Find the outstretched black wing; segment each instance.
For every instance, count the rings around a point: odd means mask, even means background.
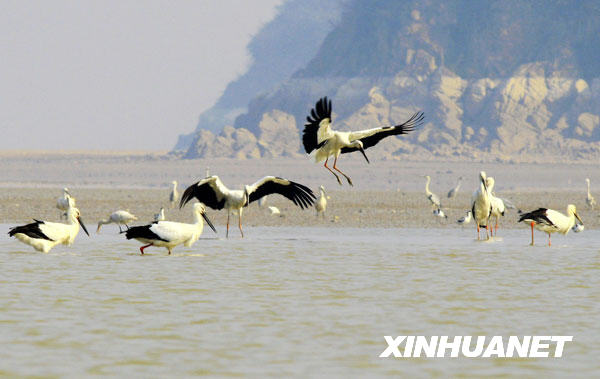
[[[36,220],[34,221],[36,222],[16,227],[10,229],[8,234],[12,237],[16,234],[22,234],[26,235],[31,238],[39,239],[43,239],[51,241],[54,241],[42,232],[39,226],[44,224],[44,221]]]
[[[168,240],[163,238],[159,236],[151,230],[152,226],[158,223],[152,223],[152,224],[140,226],[135,226],[128,229],[125,233],[127,239],[137,239],[139,238],[147,240],[154,240],[159,241],[170,242]]]
[[[375,145],[380,141],[388,136],[406,134],[412,131],[423,123],[424,117],[424,112],[417,112],[410,117],[407,121],[399,125],[376,128],[362,131],[354,132],[350,133],[350,142],[359,140],[363,143],[363,148],[366,149]],[[360,149],[357,147],[345,147],[341,149],[341,153],[351,153]]]
[[[258,200],[264,196],[276,193],[284,196],[303,209],[313,205],[316,198],[313,192],[307,186],[278,177],[268,176],[249,186],[249,203]]]
[[[551,226],[555,226],[552,221],[548,218],[546,213],[548,209],[544,208],[539,208],[539,209],[526,213],[522,214],[519,219],[519,222],[526,221],[532,221],[538,224],[545,224]]]
[[[226,197],[226,195],[229,191],[223,184],[217,176],[211,176],[189,186],[184,192],[180,201],[180,209],[187,203],[194,198],[213,209],[219,210],[224,208]]]
[[[315,149],[320,148],[324,142],[318,143],[318,133],[321,121],[328,118],[331,122],[331,113],[332,109],[331,100],[326,99],[328,97],[324,97],[319,99],[315,106],[311,111],[309,116],[307,116],[307,123],[305,126],[303,133],[303,144],[306,152],[310,153]]]

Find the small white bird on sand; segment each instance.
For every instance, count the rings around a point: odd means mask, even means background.
[[[323,186],[322,185],[319,187],[320,191],[320,196],[318,200],[315,203],[316,213],[317,218],[321,212],[322,215],[324,219],[327,206],[327,197]]]
[[[458,220],[457,221],[458,224],[468,224],[471,222],[472,218],[472,211],[468,210],[470,211],[467,211],[465,216],[462,217]]]
[[[118,225],[120,233],[122,233],[121,225],[125,225],[129,229],[128,224],[139,219],[135,215],[131,214],[128,210],[117,210],[111,214],[108,218],[98,221],[97,231],[95,232],[99,233],[102,225],[113,223]]]
[[[161,207],[159,213],[154,214],[154,221],[164,221],[165,219],[164,207]]]
[[[430,191],[429,187],[431,180],[430,176],[429,175],[425,175],[426,181],[425,190],[427,198],[430,202],[432,207],[437,208],[441,208],[441,202],[439,197],[435,194]]]
[[[127,239],[135,239],[145,244],[145,245],[139,248],[142,255],[144,254],[144,249],[151,246],[163,247],[167,248],[170,255],[175,246],[182,244],[187,247],[191,247],[199,238],[203,231],[203,220],[205,220],[211,229],[216,233],[216,229],[205,214],[205,207],[200,203],[195,203],[193,207],[194,223],[191,224],[167,221],[159,221],[148,225],[131,227],[125,233]]]
[[[273,206],[268,206],[268,208],[270,212],[271,215],[280,215],[281,213],[279,209],[277,207]]]
[[[433,211],[433,215],[437,217],[444,218],[448,219],[447,218],[447,217],[443,211],[442,209],[438,208],[434,210]]]
[[[460,176],[455,187],[450,190],[447,195],[448,198],[455,198],[457,195],[459,191],[461,184],[462,178],[463,180],[462,176]]]
[[[69,207],[67,211],[67,224],[42,221],[34,219],[34,223],[11,228],[8,234],[15,237],[22,242],[31,246],[36,250],[42,252],[47,253],[55,246],[59,244],[70,246],[73,242],[79,231],[80,225],[88,236],[90,236],[80,216],[80,211],[74,207]]]
[[[177,189],[177,185],[178,185],[177,181],[172,181],[173,188],[169,196],[169,200],[170,202],[171,208],[174,208],[176,205],[179,199],[179,193]]]
[[[70,195],[69,189],[65,187],[64,189],[63,187],[63,192],[62,196],[57,199],[57,203],[56,206],[61,212],[60,213],[60,217],[61,219],[63,215],[69,208],[70,207],[75,207],[76,205],[75,198]]]
[[[593,211],[595,204],[596,206],[596,202],[594,198],[591,194],[590,189],[590,179],[588,178],[586,178],[587,186],[587,192],[586,203],[590,209],[591,208]]]
[[[575,225],[575,219],[577,219],[583,227],[583,222],[577,214],[576,206],[570,203],[567,207],[567,216],[561,213],[552,209],[540,208],[531,212],[522,214],[518,222],[524,221],[530,223],[531,229],[531,246],[534,242],[533,229],[535,228],[548,234],[548,246],[551,246],[551,233],[557,232],[566,235]]]

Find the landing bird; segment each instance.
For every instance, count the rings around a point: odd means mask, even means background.
[[[462,179],[463,179],[461,175],[458,180],[456,186],[449,191],[447,195],[448,198],[453,198],[457,195],[460,188]]]
[[[426,181],[425,190],[427,198],[430,202],[432,207],[437,208],[441,208],[441,202],[439,197],[435,194],[430,191],[429,187],[431,179],[429,175],[425,175]]]
[[[165,219],[164,207],[161,207],[159,213],[154,214],[154,221],[164,221]]]
[[[303,133],[303,144],[306,152],[309,154],[316,149],[315,160],[317,163],[325,160],[324,167],[332,173],[336,178],[339,184],[342,185],[340,177],[333,171],[334,170],[343,175],[347,180],[350,185],[354,185],[349,177],[337,168],[337,160],[340,154],[360,151],[369,164],[369,161],[364,150],[375,145],[381,140],[386,137],[394,135],[406,134],[423,123],[424,115],[422,112],[417,112],[404,123],[396,126],[389,126],[353,132],[342,132],[333,130],[329,127],[332,121],[331,116],[332,109],[331,102],[325,97],[320,99],[307,117],[307,121]],[[330,156],[334,156],[335,160],[332,169],[326,165]]]
[[[472,211],[467,211],[465,216],[462,217],[458,220],[457,221],[458,224],[468,224],[471,222],[472,216]]]
[[[495,227],[491,227],[492,235],[497,234],[498,225],[498,221],[500,216],[504,216],[505,212],[505,206],[503,200],[500,198],[495,196],[493,192],[493,187],[494,189],[495,182],[493,177],[487,177],[486,182],[488,190],[490,194],[490,198],[491,212],[490,217],[495,217]]]
[[[548,234],[548,246],[551,246],[551,233],[558,232],[565,235],[575,226],[575,217],[583,226],[583,222],[577,214],[575,205],[569,204],[567,207],[567,216],[557,211],[544,208],[540,208],[531,212],[522,214],[518,222],[524,221],[530,223],[531,229],[531,245],[534,245],[533,229],[535,228]]]
[[[80,216],[80,211],[74,207],[70,207],[67,211],[67,224],[42,221],[34,219],[34,223],[29,224],[12,228],[8,234],[15,237],[22,242],[31,246],[36,250],[42,252],[47,253],[55,246],[59,244],[70,246],[73,242],[79,231],[80,224],[87,236],[90,236]]]
[[[113,223],[118,225],[120,233],[123,233],[121,225],[125,225],[129,229],[128,224],[138,219],[136,216],[128,212],[128,210],[117,210],[111,214],[108,218],[98,221],[97,231],[95,232],[99,233],[102,225]]]
[[[56,207],[61,211],[60,216],[61,214],[60,218],[62,218],[63,213],[67,211],[71,206],[74,207],[75,205],[75,198],[72,197],[70,193],[68,188],[64,187],[66,188],[63,188],[63,195],[57,199],[57,202]]]
[[[251,203],[258,200],[264,196],[276,193],[284,196],[303,209],[313,205],[315,196],[311,190],[305,186],[282,178],[270,176],[265,177],[251,185],[245,185],[243,190],[231,190],[227,188],[217,176],[211,176],[189,186],[184,192],[180,202],[180,209],[194,197],[210,208],[218,210],[223,209],[227,209],[227,231],[226,236],[228,237],[230,213],[237,209],[239,217],[239,228],[243,238],[242,221],[242,209]]]
[[[325,191],[323,186],[322,185],[319,187],[320,191],[320,196],[316,203],[315,202],[316,214],[317,218],[319,214],[320,213],[321,213],[324,219],[325,217],[325,213],[327,205],[327,199]]]
[[[173,187],[169,197],[170,205],[171,203],[171,208],[175,207],[179,199],[179,193],[177,189],[177,181],[172,181],[172,183]]]
[[[591,194],[590,189],[590,179],[588,178],[586,178],[587,186],[587,192],[586,203],[593,211],[593,209],[596,204],[596,202],[594,198]]]
[[[478,236],[478,241],[480,238],[480,228],[486,228],[486,236],[489,240],[488,224],[491,213],[491,207],[490,194],[487,187],[487,176],[485,172],[481,170],[480,175],[480,184],[478,189],[473,193],[472,200],[472,212],[476,225]]]
[[[447,219],[447,214],[446,216],[442,209],[438,208],[432,211],[434,216]]]
[[[151,246],[164,247],[168,249],[169,256],[175,246],[182,244],[187,247],[191,247],[199,238],[203,231],[203,219],[216,234],[216,230],[211,222],[205,214],[205,207],[200,203],[195,203],[193,209],[194,223],[191,224],[167,221],[158,221],[148,225],[133,227],[127,230],[125,234],[127,239],[135,239],[144,244],[140,249],[141,254],[144,255],[144,249]]]

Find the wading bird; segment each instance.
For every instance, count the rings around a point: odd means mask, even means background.
[[[129,229],[128,224],[138,219],[135,215],[131,214],[128,210],[117,210],[110,215],[107,219],[100,220],[98,223],[97,230],[96,232],[99,233],[102,225],[113,223],[118,225],[120,233],[122,233],[121,225],[125,225]]]
[[[531,212],[522,214],[518,222],[524,221],[530,223],[531,229],[531,246],[534,242],[533,229],[535,228],[548,234],[548,246],[551,246],[551,233],[557,232],[565,235],[575,226],[575,217],[583,225],[581,218],[577,215],[576,206],[570,203],[567,207],[567,216],[557,211],[550,209],[540,208]]]
[[[169,200],[171,205],[171,208],[175,207],[179,199],[179,193],[177,189],[177,185],[178,185],[177,181],[172,181],[173,188],[169,196]]]
[[[36,250],[42,252],[47,253],[55,246],[59,244],[70,246],[73,242],[79,231],[80,224],[87,236],[90,236],[80,216],[80,211],[74,207],[67,208],[67,224],[42,221],[33,219],[36,222],[25,225],[12,228],[8,234],[15,237],[22,242],[31,246]]]
[[[442,209],[438,208],[432,211],[434,216],[447,219],[447,214],[446,216]]]
[[[490,217],[495,217],[495,227],[490,225],[492,235],[496,235],[498,227],[498,221],[500,216],[504,216],[505,212],[505,206],[503,200],[500,198],[495,196],[493,192],[493,187],[494,189],[495,182],[493,177],[487,177],[486,182],[489,194],[490,194],[490,199],[491,211]]]
[[[457,220],[457,223],[462,225],[464,224],[468,224],[471,222],[472,216],[472,210],[471,212],[470,210],[466,212],[466,215]]]
[[[460,188],[462,179],[463,179],[461,175],[458,180],[456,186],[449,191],[447,195],[448,198],[453,198],[457,195]]]
[[[154,214],[154,221],[164,221],[165,219],[164,207],[161,207],[159,213]]]
[[[590,189],[590,179],[588,178],[586,178],[587,186],[587,192],[586,203],[593,211],[595,204],[596,206],[596,202],[594,198],[591,194]]]
[[[327,199],[325,191],[323,186],[322,185],[319,187],[320,191],[320,196],[316,203],[315,204],[316,211],[316,215],[318,218],[320,212],[322,215],[324,219],[327,205]]]
[[[430,191],[429,187],[431,180],[430,175],[425,175],[427,176],[423,176],[426,178],[426,182],[425,189],[427,199],[430,201],[432,207],[435,208],[441,208],[441,203],[440,199],[437,195]]]
[[[70,207],[75,207],[75,198],[72,197],[69,191],[67,187],[63,188],[63,195],[57,199],[57,201],[56,208],[60,210],[60,218],[62,219],[64,212],[66,212],[69,208]]]
[[[169,256],[175,246],[182,244],[187,247],[191,247],[199,238],[203,231],[203,219],[216,234],[216,230],[211,222],[205,214],[205,207],[200,203],[195,203],[193,209],[194,223],[191,224],[167,221],[159,221],[143,226],[136,226],[128,229],[125,233],[127,239],[135,239],[145,244],[145,245],[139,248],[142,255],[144,254],[144,249],[151,246],[164,247],[168,249]]]
[[[478,236],[478,241],[480,238],[480,228],[486,228],[486,238],[489,239],[488,225],[491,212],[491,207],[490,194],[487,187],[487,176],[485,172],[481,170],[480,175],[480,184],[478,189],[473,193],[472,200],[472,212],[476,225]]]
[[[344,176],[350,185],[353,185],[352,180],[336,166],[339,155],[356,151],[360,151],[369,164],[369,161],[364,150],[375,145],[383,138],[394,135],[407,134],[422,123],[425,115],[421,112],[417,112],[404,123],[399,125],[382,127],[352,132],[344,132],[332,130],[330,126],[332,121],[331,116],[332,109],[331,102],[326,97],[319,99],[307,118],[303,134],[303,145],[308,155],[316,149],[315,162],[325,161],[323,166],[334,175],[341,186],[342,182],[334,170]],[[328,160],[332,155],[334,158],[333,170],[327,165]]]
[[[245,185],[243,190],[229,190],[217,176],[211,176],[189,186],[184,192],[180,202],[180,208],[194,198],[209,207],[216,210],[227,209],[227,230],[226,235],[228,238],[229,224],[229,220],[231,212],[237,210],[239,218],[239,229],[243,238],[242,221],[242,209],[247,206],[252,202],[256,201],[266,195],[275,194],[280,194],[292,201],[295,205],[299,206],[303,209],[313,205],[315,200],[315,196],[311,190],[305,186],[279,177],[269,176],[263,178],[251,185]]]

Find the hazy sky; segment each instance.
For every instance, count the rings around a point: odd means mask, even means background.
[[[0,149],[32,149],[169,150],[175,143],[178,134],[193,131],[200,113],[212,105],[223,91],[227,83],[244,72],[250,61],[245,46],[261,26],[273,17],[280,0],[247,1],[243,0],[148,1],[63,1],[13,1],[1,0],[0,5]]]

